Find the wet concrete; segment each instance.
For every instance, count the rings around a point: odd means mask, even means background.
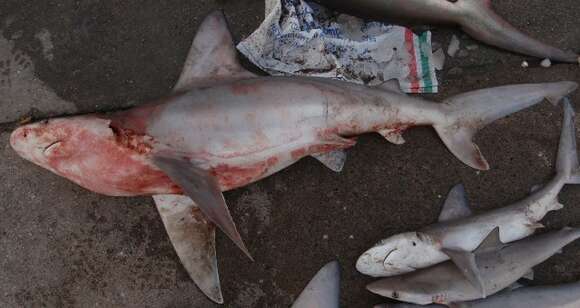
[[[0,55],[13,61],[16,68],[0,77],[0,151],[0,307],[76,307],[95,306],[118,307],[212,307],[187,276],[174,253],[150,198],[113,198],[96,195],[16,157],[7,142],[9,132],[21,118],[114,110],[127,107],[166,94],[176,80],[193,35],[203,16],[215,8],[224,9],[237,42],[257,27],[263,16],[263,1],[63,1],[3,1],[0,5],[0,34],[14,46]],[[358,255],[379,239],[398,232],[413,230],[435,221],[444,196],[452,185],[462,181],[477,212],[505,205],[524,197],[532,186],[547,180],[552,175],[561,119],[561,109],[546,103],[495,122],[476,137],[493,170],[478,173],[452,158],[431,128],[415,128],[405,133],[406,145],[394,146],[377,135],[362,136],[355,147],[348,151],[348,160],[343,173],[335,174],[313,159],[305,159],[287,169],[256,184],[226,193],[226,198],[256,262],[249,262],[222,234],[218,235],[219,267],[227,307],[287,307],[314,274],[325,262],[338,258],[343,268],[342,299],[343,307],[368,307],[383,300],[363,290],[370,279],[359,274],[352,268]],[[427,97],[436,100],[471,89],[513,83],[567,80],[580,81],[579,66],[558,64],[548,69],[540,68],[537,61],[477,44],[457,30],[434,28],[434,40],[445,47],[453,33],[460,37],[464,52],[446,62],[440,94]],[[531,0],[527,1],[493,1],[502,16],[544,41],[580,51],[580,30],[576,25],[580,12],[575,0]],[[537,283],[569,282],[580,279],[580,243],[575,243],[537,268]],[[560,197],[566,208],[545,218],[546,227],[580,226],[580,187],[566,187]],[[529,60],[531,68],[520,68],[521,61]]]

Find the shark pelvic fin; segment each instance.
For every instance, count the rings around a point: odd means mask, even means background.
[[[224,232],[249,258],[253,260],[240,235],[231,216],[216,178],[207,171],[195,165],[188,160],[183,158],[160,155],[154,155],[153,160],[154,164],[162,170],[173,181],[182,188],[187,195],[195,202],[204,214]]]
[[[438,221],[441,222],[463,218],[467,217],[472,215],[472,211],[469,207],[466,195],[464,186],[461,184],[457,184],[452,188],[448,194],[439,217]]]
[[[230,32],[227,25],[223,12],[219,11],[214,11],[204,19],[198,30],[187,57],[181,74],[174,88],[175,92],[185,91],[199,86],[227,80],[243,79],[252,78],[256,76],[242,67],[237,59],[237,55]]]
[[[391,129],[388,128],[377,131],[388,141],[394,144],[399,145],[406,143],[403,137],[403,130],[399,129]]]
[[[334,151],[318,154],[310,155],[319,161],[327,167],[333,171],[337,172],[341,172],[344,166],[347,157],[345,150],[334,150]]]
[[[183,265],[190,276],[203,293],[213,301],[217,303],[223,303],[223,298],[220,285],[217,263],[215,245],[215,225],[207,220],[205,216],[197,207],[189,197],[178,195],[155,195],[153,198],[167,232],[175,250]]]
[[[474,253],[467,251],[462,251],[443,248],[442,252],[449,256],[452,261],[473,286],[481,293],[482,298],[485,298],[487,296],[484,283],[479,271],[476,261]]]
[[[340,267],[338,261],[334,261],[327,264],[321,269],[317,273],[308,284],[291,307],[294,308],[309,308],[313,307],[322,308],[338,308],[340,300]]]

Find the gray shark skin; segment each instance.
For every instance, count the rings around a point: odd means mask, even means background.
[[[565,184],[578,184],[580,180],[574,121],[574,112],[569,102],[565,102],[563,120],[556,165],[556,174],[553,179],[524,199],[513,204],[477,215],[472,215],[468,205],[463,186],[456,185],[449,194],[437,223],[426,227],[416,232],[408,232],[395,235],[381,241],[361,255],[356,264],[357,270],[364,274],[377,277],[386,277],[410,272],[416,269],[425,268],[450,259],[455,261],[461,257],[461,252],[472,252],[494,228],[499,227],[500,239],[506,243],[524,238],[534,233],[536,229],[543,227],[540,221],[549,211],[561,209],[563,205],[559,203],[557,197]]]
[[[321,269],[317,273],[308,284],[290,308],[340,308],[340,267],[338,261],[334,261],[327,264]]]
[[[509,290],[503,291],[486,299],[477,300],[468,302],[450,304],[449,307],[454,308],[536,308],[575,308],[580,307],[580,282],[564,284],[544,286],[524,287],[513,290]],[[443,308],[446,306],[438,305],[419,305],[402,303],[400,304],[387,304],[377,305],[373,308]]]
[[[93,192],[111,196],[154,196],[154,200],[176,252],[193,280],[208,297],[219,303],[223,302],[217,269],[215,246],[215,227],[220,228],[246,255],[250,254],[237,229],[222,193],[260,180],[308,156],[314,157],[332,170],[341,171],[346,156],[343,150],[355,145],[355,135],[374,132],[397,144],[403,143],[402,133],[411,126],[430,125],[435,129],[446,146],[460,161],[474,168],[488,170],[489,165],[472,139],[478,130],[497,119],[542,102],[545,98],[555,103],[578,87],[575,82],[512,85],[474,91],[448,98],[442,103],[435,103],[393,91],[326,79],[285,77],[259,77],[245,70],[238,62],[230,33],[222,12],[216,12],[209,15],[200,26],[173,92],[168,97],[128,110],[110,114],[97,114],[51,119],[19,127],[11,134],[10,145],[20,156]]]
[[[379,295],[406,302],[423,305],[430,304],[447,304],[469,301],[483,298],[496,293],[512,284],[522,277],[535,266],[541,263],[557,252],[566,245],[580,237],[580,229],[567,228],[538,235],[521,240],[508,245],[502,244],[499,240],[499,235],[497,227],[474,253],[474,259],[483,288],[483,293],[467,279],[462,271],[453,263],[448,261],[429,268],[398,276],[381,279],[368,285],[368,290]]]
[[[463,30],[479,41],[514,52],[541,58],[548,58],[555,61],[574,63],[578,63],[580,59],[578,53],[562,50],[548,45],[532,38],[515,28],[503,19],[492,10],[490,0],[459,0],[455,1],[443,0],[314,0],[320,4],[349,13],[355,13],[364,17],[369,17],[394,20],[400,20],[415,23],[429,23],[452,24],[460,25]]]

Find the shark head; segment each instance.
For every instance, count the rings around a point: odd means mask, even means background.
[[[357,270],[363,274],[376,277],[397,275],[413,271],[419,267],[423,267],[426,261],[441,254],[437,244],[429,235],[419,232],[408,232],[395,235],[381,241],[361,255],[357,261],[356,266]]]
[[[147,154],[151,149],[150,141],[144,136],[136,136],[110,126],[110,120],[94,115],[57,118],[34,123],[19,127],[11,134],[10,141],[11,146],[21,157],[70,180],[92,191],[109,195],[136,195],[149,192],[167,192],[171,190],[159,188],[168,186],[170,182],[164,174],[152,167],[147,158]]]
[[[434,303],[434,298],[429,290],[430,288],[428,284],[424,284],[420,282],[405,279],[405,276],[398,276],[381,279],[366,286],[367,290],[373,293],[402,302],[413,303],[423,305]]]

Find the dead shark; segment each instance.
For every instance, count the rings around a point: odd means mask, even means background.
[[[290,308],[336,308],[340,307],[340,267],[337,261],[334,261],[327,264],[321,269],[318,272],[308,284]]]
[[[448,307],[455,308],[528,308],[532,307],[537,308],[575,308],[580,307],[580,282],[566,284],[528,287],[522,287],[515,289],[508,288],[505,290],[487,298],[468,302],[456,303],[451,303]],[[442,308],[447,307],[442,305],[420,305],[402,303],[398,304],[387,304],[377,305],[373,308]]]
[[[580,63],[580,57],[577,53],[556,48],[532,38],[515,28],[493,11],[490,0],[315,0],[323,5],[349,13],[369,17],[418,23],[456,24],[461,26],[463,30],[474,38],[485,43],[514,52],[541,58],[548,58],[555,61],[575,63]]]
[[[543,227],[540,221],[549,211],[561,209],[563,205],[558,202],[557,196],[565,184],[580,184],[580,172],[576,147],[574,112],[570,104],[567,100],[564,104],[564,115],[557,158],[555,178],[542,187],[537,189],[528,197],[508,206],[477,215],[472,215],[467,203],[467,199],[462,185],[455,186],[450,192],[444,204],[439,218],[439,222],[415,232],[408,232],[395,235],[381,241],[360,256],[356,264],[357,270],[364,274],[377,277],[398,275],[434,265],[449,259],[461,265],[466,262],[470,254],[481,242],[494,227],[499,227],[501,240],[505,243],[521,239],[530,235],[538,228]]]
[[[447,304],[469,301],[484,298],[497,292],[511,285],[522,277],[534,267],[547,259],[569,243],[580,238],[580,229],[567,228],[538,235],[508,244],[503,244],[499,239],[499,228],[495,228],[490,234],[473,253],[470,262],[460,268],[452,262],[446,262],[424,269],[394,277],[384,278],[368,285],[367,290],[380,295],[405,302],[423,305],[430,304]],[[464,271],[465,267],[470,267],[469,271],[473,272],[482,283],[482,290],[472,284],[465,276]]]
[[[23,158],[66,178],[91,191],[111,196],[152,195],[177,253],[192,278],[206,295],[216,302],[222,302],[215,256],[214,224],[224,231],[245,253],[250,255],[238,232],[225,202],[222,192],[247,185],[270,175],[308,156],[314,157],[332,170],[341,171],[346,155],[343,150],[356,144],[355,135],[376,131],[393,143],[403,144],[402,133],[411,126],[432,125],[449,150],[461,161],[474,168],[486,170],[489,165],[472,139],[478,130],[497,119],[541,102],[545,97],[555,103],[578,87],[575,82],[561,82],[505,86],[469,92],[449,98],[442,105],[383,88],[374,88],[328,79],[285,77],[259,77],[242,68],[237,59],[231,36],[222,12],[214,12],[203,21],[194,40],[183,70],[171,95],[133,109],[110,114],[96,114],[50,119],[20,127],[13,132],[10,139],[11,146]]]

